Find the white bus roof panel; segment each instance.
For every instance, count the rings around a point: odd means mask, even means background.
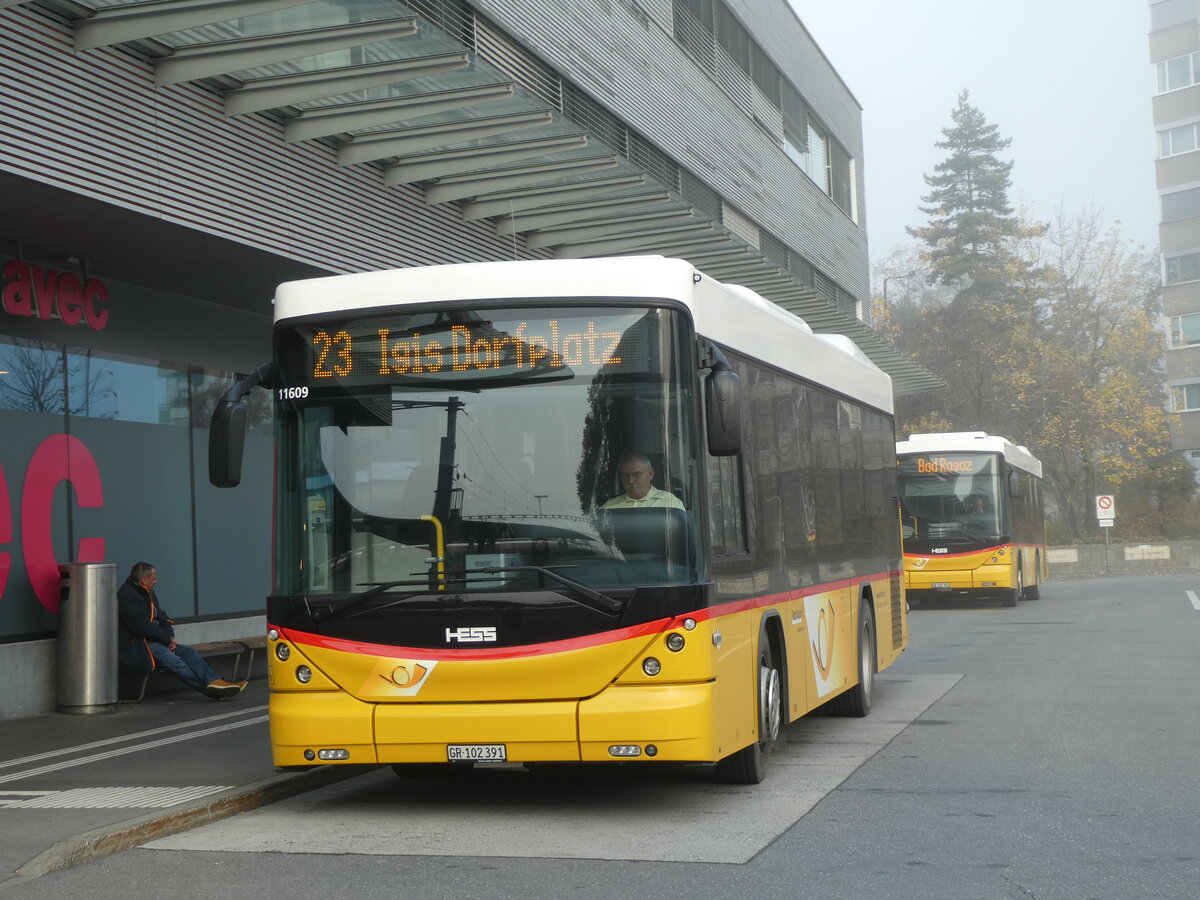
[[[636,256],[593,259],[508,261],[416,267],[326,277],[285,283],[277,287],[274,316],[277,322],[296,317],[409,304],[499,299],[620,297],[676,300],[690,310],[698,335],[890,413],[894,404],[890,377],[870,361],[847,336],[815,335],[803,320],[745,287],[724,284],[701,274],[687,261],[656,256]]]
[[[990,435],[984,432],[948,432],[950,433],[912,434],[908,440],[896,443],[896,455],[915,454],[969,452],[988,452],[1001,454],[1010,464],[1037,477],[1042,477],[1042,464],[1025,446],[1015,444],[1003,437]]]

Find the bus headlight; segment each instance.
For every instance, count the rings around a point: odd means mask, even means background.
[[[685,645],[685,639],[681,634],[675,633],[670,633],[666,639],[666,644],[669,650],[676,652],[681,651]]]
[[[296,670],[296,677],[299,682],[303,684],[307,684],[312,680],[313,674],[311,669],[305,665],[301,665]]]
[[[280,634],[277,628],[270,628],[267,633],[269,640],[273,641],[278,640]]]
[[[657,676],[661,671],[661,663],[657,658],[649,657],[643,661],[643,669],[645,673],[650,676]]]
[[[280,661],[285,661],[289,659],[290,655],[290,646],[284,643],[276,645],[275,654]]]

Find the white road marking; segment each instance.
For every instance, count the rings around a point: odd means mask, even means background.
[[[17,781],[123,755],[139,752],[148,749],[189,740],[200,737],[232,730],[266,721],[267,715],[260,715],[252,718],[146,742],[48,765],[0,776],[0,783]],[[113,741],[103,741],[96,744],[107,744]],[[47,754],[51,756],[62,754]]]
[[[399,780],[386,768],[207,826],[148,843],[156,850],[502,857],[745,863],[796,822],[955,685],[961,675],[889,676],[886,672],[878,677],[875,705],[867,719],[810,717],[788,726],[788,750],[772,758],[767,780],[756,786],[720,785],[691,774],[658,777],[628,770],[602,773],[597,767],[553,781],[553,791],[538,787],[538,773],[475,773],[478,777]]]
[[[264,712],[267,708],[266,704],[202,718],[119,736],[7,761],[0,761],[0,769],[13,767],[45,759],[70,755],[104,746],[127,742],[155,735],[216,721],[221,721],[256,712]]]
[[[48,794],[57,793],[54,791],[17,791],[5,790],[0,792],[0,808],[5,808],[20,803],[25,802],[30,798],[37,798],[42,797]]]
[[[1200,598],[1194,590],[1187,590],[1186,593],[1191,603],[1196,610],[1200,612]]]
[[[129,808],[166,808],[188,802],[229,789],[230,785],[200,785],[196,786],[146,787],[91,787],[44,793],[36,798],[14,801],[8,804],[9,808],[28,809],[106,809]]]

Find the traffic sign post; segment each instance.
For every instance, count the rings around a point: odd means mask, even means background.
[[[1109,572],[1109,529],[1113,527],[1115,516],[1115,499],[1113,495],[1095,495],[1095,509],[1099,526],[1105,530],[1105,573]]]

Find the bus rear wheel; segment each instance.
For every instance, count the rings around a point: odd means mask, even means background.
[[[757,694],[757,706],[759,721],[759,736],[754,743],[718,761],[715,768],[716,777],[721,782],[733,784],[756,784],[764,781],[769,755],[782,749],[785,739],[783,732],[783,681],[779,663],[775,658],[774,648],[765,629],[759,638],[759,664]]]
[[[874,616],[871,604],[865,600],[860,600],[857,659],[858,684],[834,700],[830,710],[842,716],[855,717],[864,717],[869,714],[872,705],[876,666]]]

